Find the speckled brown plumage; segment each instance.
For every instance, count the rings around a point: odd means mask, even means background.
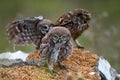
[[[68,58],[68,56],[70,56],[72,52],[72,46],[70,42],[71,35],[70,34],[69,30],[66,28],[60,26],[56,26],[58,27],[55,27],[46,34],[44,38],[42,40],[42,44],[40,46],[40,54],[42,65],[45,64],[47,64],[49,69],[51,70],[49,71],[52,71],[55,63],[58,62],[59,65],[62,66],[63,66],[62,61]]]
[[[89,22],[91,18],[91,14],[86,10],[82,9],[76,9],[71,11],[70,11],[67,13],[63,15],[56,21],[55,25],[59,25],[67,28],[70,30],[72,37],[75,42],[77,46],[78,47],[82,47],[79,45],[78,44],[76,41],[76,40],[87,28],[88,30],[89,24]]]
[[[7,36],[10,42],[16,45],[21,45],[34,43],[36,46],[36,48],[40,48],[38,46],[41,42],[42,38],[44,37],[47,32],[48,34],[48,32],[51,28],[52,22],[50,20],[46,19],[45,19],[41,16],[37,17],[34,17],[26,18],[22,20],[14,21],[9,24],[8,23],[7,30]]]

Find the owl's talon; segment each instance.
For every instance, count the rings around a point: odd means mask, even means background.
[[[57,74],[57,71],[54,70],[50,70],[50,72],[52,75]]]
[[[58,64],[61,69],[63,69],[67,70],[66,64],[65,66],[64,64],[59,62]]]
[[[84,47],[79,45],[76,47],[79,49],[84,49]]]
[[[45,66],[45,63],[41,62],[37,62],[37,66]]]
[[[79,40],[74,40],[74,42],[75,46],[73,47],[80,49],[84,49],[84,47],[77,41]]]
[[[37,65],[37,62],[33,59],[32,59],[27,62],[27,63],[32,66]]]
[[[82,46],[73,46],[75,47],[73,48],[84,49],[84,47]]]
[[[48,66],[49,70],[50,73],[53,74],[57,74],[57,72],[52,68],[54,67]]]

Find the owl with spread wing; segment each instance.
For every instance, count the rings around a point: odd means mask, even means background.
[[[52,27],[51,28],[52,24],[52,21],[48,20],[49,19],[44,19],[43,16],[38,16],[40,17],[34,17],[26,18],[22,20],[14,21],[7,25],[7,36],[9,40],[12,44],[19,45],[31,44],[32,43],[36,45],[36,49],[40,48],[37,46],[42,43],[41,42],[41,41],[43,37],[47,34]]]

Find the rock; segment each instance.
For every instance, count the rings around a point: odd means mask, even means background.
[[[120,76],[119,75],[115,69],[111,67],[110,63],[102,57],[99,57],[97,69],[100,75],[101,80],[120,80]]]
[[[63,62],[66,65],[67,69],[67,70],[60,69],[56,64],[54,68],[57,73],[53,74],[50,73],[47,67],[40,67],[27,65],[21,66],[16,66],[5,68],[1,67],[0,70],[0,80],[100,80],[100,78],[104,80],[110,80],[114,79],[111,77],[117,78],[114,80],[119,80],[120,75],[114,70],[116,69],[111,68],[110,64],[103,58],[98,56],[95,54],[88,51],[74,48],[72,54],[68,59]],[[30,61],[32,59],[36,61],[39,61],[40,59],[39,55],[39,51],[35,51],[35,52],[29,55],[26,59],[26,61]],[[107,70],[109,72],[107,72],[103,70]],[[109,76],[110,78],[107,77]]]

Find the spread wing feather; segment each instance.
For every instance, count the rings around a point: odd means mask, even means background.
[[[8,23],[7,30],[7,36],[10,42],[17,45],[28,44],[39,42],[41,36],[40,35],[40,31],[38,31],[37,27],[37,23],[43,20],[43,17],[41,16],[39,17],[35,17],[27,18],[22,20],[16,21],[14,21],[9,24]]]

